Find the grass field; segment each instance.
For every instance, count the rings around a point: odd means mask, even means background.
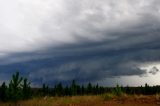
[[[20,101],[15,104],[16,103],[0,103],[0,106],[155,106],[160,105],[160,96],[158,95],[147,96],[141,95],[134,95],[130,96],[126,95],[119,97],[115,97],[114,95],[110,94],[103,94],[105,95],[95,96],[82,96],[64,97],[50,97],[38,98],[34,98],[30,100],[24,101]]]

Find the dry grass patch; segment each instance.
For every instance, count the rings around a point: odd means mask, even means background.
[[[35,98],[31,100],[23,101],[19,101],[17,104],[17,106],[80,106],[84,104],[85,105],[91,105],[95,106],[93,105],[96,104],[102,101],[102,99],[98,96],[77,96],[69,97],[65,96],[67,97],[47,97],[46,99],[42,98]],[[12,103],[0,103],[0,106],[13,106],[16,104]]]
[[[79,96],[67,97],[69,96],[63,97],[55,97],[39,98],[35,98],[31,100],[23,101],[19,101],[17,104],[17,106],[156,106],[157,104],[156,97],[155,95],[151,96],[137,95],[127,95],[119,97],[112,94],[102,94],[104,95],[94,96]],[[15,106],[15,104],[11,103],[0,103],[0,106]]]

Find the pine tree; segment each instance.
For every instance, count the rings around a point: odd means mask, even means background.
[[[96,88],[96,92],[94,93],[99,94],[99,85],[97,83]]]
[[[75,80],[73,80],[71,85],[71,89],[72,95],[77,95],[77,86]]]
[[[49,87],[45,84],[43,84],[42,90],[43,96],[49,95]]]
[[[85,93],[85,89],[83,85],[82,84],[81,90],[81,94],[84,95]]]
[[[31,97],[31,93],[30,82],[27,82],[29,81],[25,78],[23,81],[23,84],[21,84],[23,96],[23,99],[29,99]]]
[[[61,96],[65,93],[63,93],[63,88],[62,83],[60,83],[57,85],[57,89],[56,92],[57,90],[57,95],[60,96]]]
[[[76,90],[77,88],[77,94],[80,95],[81,95],[81,89],[80,85],[77,85]]]
[[[67,86],[65,88],[65,94],[63,95],[70,96],[71,96],[70,88]]]
[[[22,95],[21,89],[20,85],[23,79],[23,78],[19,76],[19,72],[16,72],[16,74],[13,74],[12,78],[10,82],[9,87],[10,99],[13,99],[11,100],[18,101],[16,100],[23,98],[21,97]]]
[[[145,88],[144,93],[145,94],[147,95],[150,94],[150,87],[146,82],[144,90]]]
[[[0,98],[2,101],[6,101],[7,99],[7,87],[4,81],[2,85],[1,84],[0,93]]]
[[[92,84],[90,83],[88,83],[87,88],[87,94],[91,94],[92,92]]]

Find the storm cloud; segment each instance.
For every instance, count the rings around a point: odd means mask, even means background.
[[[0,11],[1,15],[0,24],[0,71],[1,69],[0,76],[1,80],[8,80],[9,76],[17,70],[19,70],[23,75],[27,77],[35,84],[47,83],[52,84],[61,81],[66,83],[74,79],[80,83],[101,81],[107,78],[113,78],[125,76],[138,76],[143,77],[149,74],[158,74],[155,71],[149,72],[145,69],[140,68],[146,63],[159,62],[160,60],[160,16],[160,1],[154,0],[147,1],[143,0],[136,0],[132,1],[126,0],[80,0],[82,1],[74,0],[47,0],[45,1],[41,0],[37,1],[27,0],[15,1],[7,0],[0,3]]]

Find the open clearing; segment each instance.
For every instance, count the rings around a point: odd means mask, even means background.
[[[150,96],[138,95],[140,96],[134,95],[131,96],[115,97],[111,99],[112,98],[107,98],[107,99],[101,96],[83,96],[65,97],[51,97],[39,98],[35,98],[31,100],[25,101],[20,101],[16,104],[12,103],[0,103],[0,106],[33,106],[156,106],[160,105],[160,97],[154,95]]]

